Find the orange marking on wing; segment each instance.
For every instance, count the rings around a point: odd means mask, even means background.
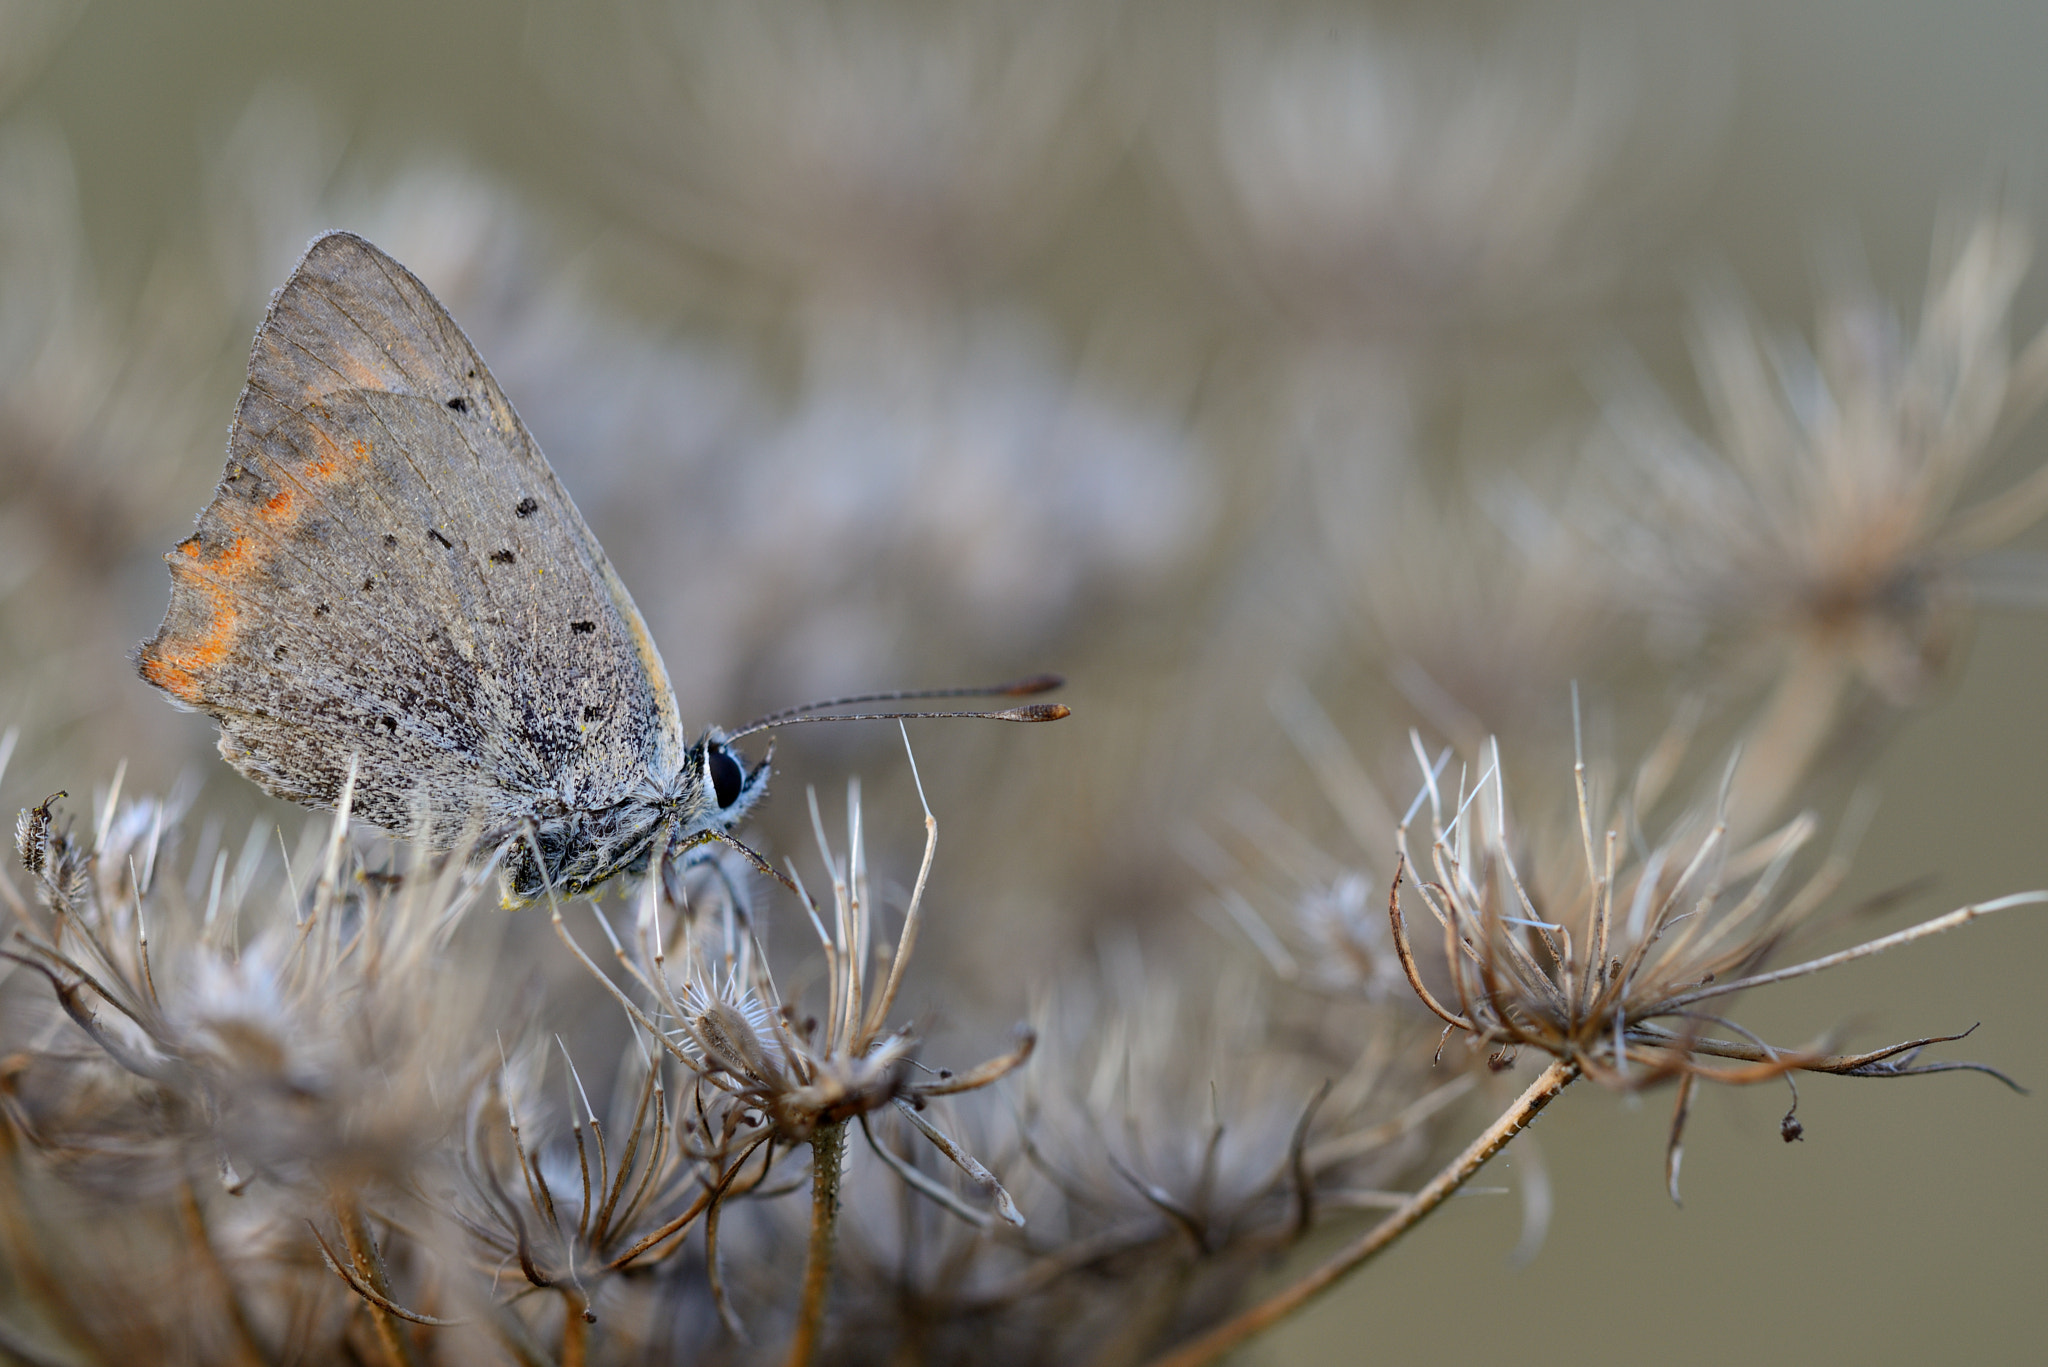
[[[211,600],[212,618],[205,631],[196,638],[164,639],[139,662],[143,678],[186,702],[198,705],[202,700],[199,678],[225,659],[239,624],[239,613],[228,590],[221,585],[189,580],[186,586]],[[243,544],[238,538],[236,548]]]
[[[336,367],[349,381],[354,388],[388,393],[391,387],[382,373],[376,368],[366,363],[360,358],[345,352],[338,359]]]
[[[320,453],[318,458],[308,463],[305,470],[308,475],[324,479],[339,474],[343,457],[339,444],[331,434],[316,425],[311,430]]]
[[[283,487],[262,505],[264,515],[272,520],[285,519],[293,516],[294,495],[289,487]]]
[[[348,466],[369,460],[370,448],[366,441],[358,439],[352,441],[346,452],[337,438],[323,427],[315,425],[310,428],[320,454],[303,468],[307,476],[325,480],[339,477]]]
[[[160,655],[147,655],[140,661],[140,673],[145,680],[185,702],[196,705],[201,701],[195,681],[190,672],[172,664]]]
[[[231,581],[245,577],[261,560],[262,556],[252,554],[252,545],[247,537],[237,536],[223,549],[198,561],[197,569],[218,579]]]
[[[188,557],[196,559],[200,553],[200,542],[198,537],[194,535],[179,543],[176,549]]]

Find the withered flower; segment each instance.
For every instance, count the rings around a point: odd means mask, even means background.
[[[1524,1051],[1545,1055],[1550,1062],[1519,1096],[1455,1157],[1372,1228],[1281,1290],[1153,1361],[1152,1367],[1200,1367],[1293,1313],[1388,1247],[1460,1189],[1568,1086],[1583,1076],[1629,1092],[1676,1080],[1677,1099],[1667,1152],[1667,1185],[1676,1201],[1685,1119],[1697,1083],[1787,1081],[1800,1072],[1883,1079],[1965,1068],[2001,1076],[1982,1064],[1919,1061],[1922,1050],[1962,1035],[1929,1036],[1855,1054],[1835,1053],[1825,1042],[1803,1047],[1775,1046],[1725,1014],[1722,999],[1880,953],[2014,906],[2048,903],[2048,890],[2026,892],[1962,907],[1887,936],[1771,971],[1765,965],[1781,951],[1830,922],[1821,912],[1845,869],[1839,853],[1799,877],[1799,856],[1818,828],[1808,815],[1747,844],[1731,841],[1726,786],[1717,805],[1687,813],[1654,846],[1641,841],[1640,815],[1653,807],[1674,767],[1672,755],[1656,754],[1644,765],[1629,801],[1612,809],[1596,801],[1582,761],[1576,768],[1579,821],[1567,858],[1531,844],[1510,822],[1497,743],[1478,779],[1449,791],[1417,742],[1430,835],[1426,866],[1417,863],[1402,822],[1388,912],[1397,951],[1413,992],[1443,1024],[1443,1044],[1460,1035],[1498,1070],[1512,1067]],[[1411,867],[1417,868],[1416,894],[1440,924],[1441,960],[1415,935],[1400,891]],[[1800,1138],[1796,1091],[1780,1134]]]
[[[834,1360],[856,1364],[921,1360],[1025,1364],[1132,1363],[1216,1319],[1264,1265],[1330,1220],[1399,1203],[1390,1187],[1425,1153],[1431,1118],[1465,1091],[1472,1076],[1430,1081],[1426,1035],[1376,1033],[1365,1003],[1334,1001],[1279,984],[1248,962],[1222,968],[1191,956],[1152,961],[1131,942],[1108,944],[1094,973],[1076,965],[1032,1009],[1041,1044],[1031,1067],[1010,1084],[1010,1110],[937,1103],[945,1125],[998,1170],[1030,1224],[1015,1227],[973,1207],[923,1200],[909,1185],[858,1183],[844,1220],[843,1291],[835,1291]],[[942,1181],[947,1166],[897,1110],[873,1117],[877,1146]]]
[[[849,788],[846,853],[833,854],[812,793],[813,828],[833,885],[829,911],[822,915],[796,880],[825,960],[825,1000],[816,1016],[783,999],[729,871],[707,881],[701,906],[678,906],[666,893],[674,878],[649,876],[639,891],[631,933],[622,938],[598,914],[606,936],[635,993],[613,982],[570,935],[557,905],[553,920],[563,940],[634,1020],[649,1042],[677,1065],[689,1089],[677,1140],[717,1173],[702,1207],[712,1294],[729,1328],[743,1339],[746,1331],[726,1292],[716,1249],[717,1223],[725,1200],[758,1187],[779,1153],[809,1146],[812,1204],[809,1249],[790,1360],[806,1359],[819,1340],[838,1218],[848,1123],[859,1122],[873,1152],[914,1190],[980,1224],[988,1212],[1014,1226],[1024,1218],[994,1175],[922,1113],[931,1101],[983,1088],[1025,1062],[1036,1041],[1028,1030],[1009,1053],[962,1072],[927,1069],[916,1062],[917,1035],[889,1021],[918,933],[925,886],[936,848],[937,824],[927,805],[924,856],[893,949],[887,952],[866,858],[858,783]],[[870,1117],[887,1110],[899,1116],[961,1170],[980,1198],[971,1204],[875,1140]],[[742,1179],[751,1164],[760,1175]]]
[[[285,1331],[272,1314],[299,1316],[300,1333],[391,1342],[408,1316],[391,1289],[411,1258],[393,1247],[391,1221],[415,1183],[434,1174],[449,1125],[443,1098],[465,1093],[479,1070],[469,1047],[487,1007],[487,974],[453,981],[440,971],[447,945],[487,881],[460,861],[404,881],[360,876],[343,815],[302,844],[272,900],[252,893],[271,833],[259,824],[238,861],[208,831],[190,874],[173,871],[173,852],[183,839],[179,800],[121,799],[118,781],[102,796],[91,836],[71,834],[48,802],[23,814],[23,858],[36,882],[33,900],[0,881],[15,923],[1,954],[14,973],[6,1003],[10,1036],[19,1042],[0,1096],[0,1140],[15,1156],[9,1171],[19,1215],[3,1255],[22,1283],[109,1287],[127,1278],[150,1290],[107,1315],[71,1292],[42,1301],[38,1337],[98,1361],[134,1360],[174,1343],[207,1360],[254,1360]],[[317,1248],[371,1303],[366,1321],[315,1257]],[[486,967],[490,949],[471,940],[470,962]],[[112,1221],[123,1238],[95,1237]],[[49,992],[22,991],[39,977]]]
[[[1636,838],[1667,765],[1648,764],[1630,801],[1610,808],[1597,801],[1583,761],[1575,769],[1578,821],[1571,852],[1536,850],[1511,822],[1497,743],[1483,774],[1469,790],[1450,793],[1425,764],[1430,843],[1422,859],[1411,852],[1405,824],[1389,910],[1403,964],[1418,998],[1445,1023],[1444,1037],[1461,1036],[1498,1068],[1511,1067],[1523,1050],[1549,1055],[1561,1069],[1631,1092],[1676,1079],[1678,1093],[1667,1158],[1669,1190],[1676,1201],[1685,1116],[1699,1081],[1748,1084],[1814,1072],[1867,1078],[1899,1077],[1982,1065],[1918,1061],[1921,1050],[1962,1036],[1934,1036],[1844,1055],[1822,1042],[1792,1047],[1773,1045],[1725,1014],[1724,1001],[1748,990],[1801,978],[1926,937],[1995,911],[2048,900],[2048,892],[2025,892],[1965,907],[1893,934],[1777,969],[1766,966],[1841,918],[1824,913],[1848,863],[1843,851],[1802,861],[1820,826],[1809,813],[1747,843],[1734,840],[1725,788],[1717,804],[1687,812],[1652,846]],[[1417,870],[1415,892],[1439,925],[1446,987],[1431,988],[1399,888],[1409,868]]]
[[[1920,696],[1945,659],[1982,558],[2048,513],[2048,470],[2036,468],[2014,486],[1963,505],[1976,476],[2048,396],[2048,331],[2013,356],[2008,340],[2008,316],[2030,254],[2030,235],[2018,220],[1992,213],[1968,227],[1945,270],[1931,278],[1916,336],[1865,290],[1843,290],[1823,308],[1813,344],[1764,330],[1727,290],[1704,294],[1697,320],[1696,363],[1713,424],[1705,435],[1692,430],[1644,380],[1615,385],[1599,467],[1607,489],[1575,500],[1571,512],[1614,561],[1607,580],[1667,643],[1722,642],[1777,681],[1771,702],[1753,731],[1730,798],[1745,837],[1763,828],[1810,766],[1855,683],[1896,706]]]
[[[1219,270],[1310,332],[1370,332],[1409,339],[1479,320],[1496,322],[1583,300],[1608,282],[1636,224],[1695,169],[1718,124],[1710,61],[1697,61],[1681,78],[1649,71],[1650,50],[1612,26],[1559,24],[1557,14],[1510,14],[1504,22],[1445,21],[1430,8],[1405,15],[1330,5],[1219,5],[1170,8],[1147,39],[1174,57],[1165,67],[1166,97],[1151,124],[1152,145],[1194,231]]]

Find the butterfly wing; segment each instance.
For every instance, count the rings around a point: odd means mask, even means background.
[[[276,296],[254,342],[248,383],[237,406],[225,474],[194,535],[168,553],[173,593],[163,625],[137,656],[141,676],[181,703],[218,719],[223,757],[269,792],[310,806],[333,807],[353,756],[357,758],[356,815],[446,847],[474,820],[496,835],[530,818],[601,809],[671,779],[683,759],[684,735],[667,675],[638,610],[553,471],[459,327],[414,275],[359,236],[335,232],[318,239]]]

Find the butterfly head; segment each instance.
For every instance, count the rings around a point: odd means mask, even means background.
[[[728,833],[736,829],[766,795],[771,769],[772,752],[750,767],[745,755],[718,730],[710,730],[688,750],[678,786],[697,801],[686,804],[695,809],[696,820],[690,823],[700,829],[713,828]]]

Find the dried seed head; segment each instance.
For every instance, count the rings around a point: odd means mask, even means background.
[[[60,825],[52,806],[67,794],[60,791],[36,806],[19,811],[16,828],[16,849],[23,866],[36,880],[45,897],[60,905],[67,904],[80,895],[90,871],[90,854],[70,834],[68,823]]]
[[[1158,32],[1156,46],[1181,58],[1164,87],[1170,102],[1150,126],[1151,140],[1196,235],[1220,271],[1307,332],[1372,331],[1414,347],[1414,337],[1581,306],[1610,283],[1625,250],[1626,226],[1691,176],[1718,120],[1708,61],[1652,76],[1653,45],[1619,38],[1610,26],[1559,24],[1557,15],[1507,11],[1501,22],[1443,21],[1437,11],[1323,5],[1218,9],[1212,24],[1173,23]]]
[[[642,885],[631,934],[622,939],[599,917],[635,992],[623,991],[584,953],[557,910],[557,933],[635,1022],[648,1045],[677,1065],[689,1112],[677,1127],[692,1155],[709,1166],[707,1220],[736,1187],[751,1191],[763,1178],[744,1174],[832,1128],[894,1107],[947,1159],[999,1194],[994,1175],[915,1111],[929,1099],[979,1090],[1023,1063],[1033,1048],[1028,1036],[1012,1052],[960,1073],[924,1069],[916,1065],[917,1035],[888,1021],[920,920],[925,875],[935,850],[936,822],[928,815],[924,864],[891,950],[868,870],[859,786],[849,788],[845,852],[831,849],[812,793],[812,813],[822,860],[832,883],[829,907],[808,909],[824,962],[824,999],[810,1015],[783,998],[735,889],[745,875],[737,868],[706,880],[687,912],[669,899],[673,878],[650,876]],[[893,1161],[889,1165],[926,1196],[934,1193]]]
[[[2036,522],[2048,508],[2048,479],[2038,473],[1970,508],[1956,506],[1977,474],[2048,393],[2048,333],[2012,357],[2007,320],[2030,254],[2029,233],[2014,219],[1988,215],[1971,226],[1944,273],[1932,278],[1917,337],[1865,289],[1844,289],[1824,306],[1813,345],[1765,330],[1728,290],[1703,295],[1698,314],[1697,366],[1713,420],[1709,433],[1696,434],[1642,381],[1619,387],[1607,413],[1610,438],[1601,449],[1606,497],[1581,501],[1576,513],[1614,561],[1613,587],[1648,615],[1669,641],[1721,637],[1787,644],[1837,660],[1894,703],[1915,698],[1944,658],[1966,596],[1965,564]]]
[[[52,903],[49,917],[21,928],[10,951],[56,989],[41,1012],[66,1019],[85,1037],[52,1028],[58,1054],[32,1067],[36,1122],[47,1134],[85,1148],[156,1153],[166,1173],[185,1173],[193,1150],[283,1186],[313,1189],[344,1174],[404,1176],[446,1122],[435,1096],[475,1071],[471,1032],[486,999],[483,980],[445,980],[435,947],[473,891],[460,869],[446,887],[428,877],[400,892],[335,875],[299,893],[281,876],[269,900],[228,886],[225,851],[188,877],[168,866],[181,835],[177,806],[146,797],[109,806],[90,859],[42,806],[24,814],[22,843]],[[303,850],[298,867],[319,869],[315,843]],[[335,827],[323,819],[318,843],[329,844]]]
[[[52,821],[51,804],[66,795],[59,791],[34,808],[22,809],[18,816],[15,836],[17,853],[24,867],[33,875],[40,878],[46,870],[52,833]]]
[[[1772,971],[1765,965],[1833,919],[1822,915],[1847,866],[1844,855],[1802,860],[1819,824],[1807,814],[1746,845],[1733,842],[1727,799],[1686,812],[1652,845],[1639,844],[1640,812],[1600,806],[1578,766],[1579,828],[1549,841],[1526,837],[1512,825],[1496,744],[1474,789],[1451,794],[1430,781],[1426,793],[1431,835],[1425,864],[1412,857],[1405,825],[1400,838],[1402,864],[1390,894],[1390,918],[1411,985],[1434,1013],[1500,1068],[1526,1049],[1548,1054],[1613,1087],[1635,1090],[1676,1078],[1681,1082],[1672,1163],[1692,1087],[1700,1080],[1748,1084],[1808,1072],[1887,1077],[1972,1065],[1915,1063],[1925,1038],[1858,1055],[1838,1055],[1823,1045],[1776,1047],[1721,1013],[1720,1001],[1750,988],[1796,979],[2010,906],[2048,899],[2032,892],[1966,908],[1861,946]],[[1424,964],[1448,978],[1448,991],[1425,981]],[[1436,925],[1409,914],[1419,900]]]

